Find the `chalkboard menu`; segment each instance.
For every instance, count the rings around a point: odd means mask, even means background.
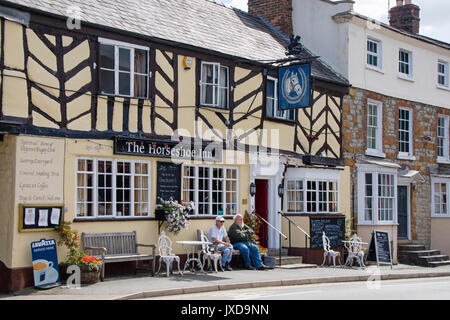
[[[343,247],[343,242],[345,234],[345,217],[310,217],[310,237],[311,235],[310,244],[310,248],[315,249],[323,248],[323,241],[322,236],[324,230],[326,235],[330,239],[330,248],[338,248]]]
[[[182,165],[169,162],[157,162],[157,201],[160,197],[164,200],[168,200],[171,198],[174,200],[181,201],[181,173]]]
[[[62,220],[64,205],[46,205],[20,204],[19,207],[19,213],[20,217],[19,222],[19,232],[45,231],[49,231],[54,229],[54,227],[59,226]]]
[[[369,249],[369,253],[367,259],[369,261],[376,261],[378,265],[381,264],[388,264],[392,266],[391,248],[390,247],[389,234],[388,232],[373,230],[372,238]]]

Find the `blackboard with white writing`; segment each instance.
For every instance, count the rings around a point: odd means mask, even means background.
[[[388,264],[392,266],[391,248],[390,247],[389,234],[388,232],[373,230],[372,238],[369,249],[369,254],[367,258],[368,261],[376,261],[378,265],[381,264]]]
[[[330,248],[339,248],[343,247],[343,242],[345,234],[345,217],[322,217],[318,218],[312,217],[310,219],[310,237],[311,235],[310,244],[310,248],[315,249],[323,248],[323,241],[322,236],[324,230],[326,235],[330,239]]]
[[[169,162],[161,162],[157,161],[157,200],[161,198],[166,201],[171,198],[174,200],[181,201],[181,173],[182,165]]]

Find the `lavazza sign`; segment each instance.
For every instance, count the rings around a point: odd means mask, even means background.
[[[116,137],[114,141],[114,154],[141,156],[176,159],[193,160],[214,161],[219,163],[222,159],[222,146],[216,143],[203,144],[190,141],[186,141],[178,142],[157,140],[145,139],[133,139],[122,137]]]

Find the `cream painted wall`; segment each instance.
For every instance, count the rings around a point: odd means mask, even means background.
[[[155,208],[155,196],[157,179],[155,173],[158,160],[168,160],[164,159],[124,156],[113,154],[113,140],[101,140],[95,141],[78,139],[48,138],[21,136],[20,139],[34,139],[41,141],[62,143],[65,151],[56,155],[55,164],[61,163],[63,167],[62,186],[53,186],[63,190],[65,210],[64,215],[64,221],[72,221],[75,217],[75,162],[77,157],[92,157],[112,159],[147,160],[151,162],[151,218]],[[15,209],[4,207],[0,208],[0,221],[5,229],[0,228],[0,237],[5,238],[0,247],[0,259],[6,263],[8,267],[13,268],[26,267],[31,265],[31,256],[30,243],[44,238],[51,239],[58,239],[57,232],[19,232],[18,205],[24,201],[18,199],[14,200],[14,193],[5,191],[1,195],[6,198],[11,197],[10,201],[4,201],[13,205]],[[131,221],[98,221],[76,222],[72,226],[75,231],[91,233],[137,231],[138,242],[146,244],[157,244],[158,235],[158,222],[154,220],[135,220]],[[238,186],[238,212],[243,214],[249,210],[249,167],[246,155],[241,152],[226,151],[223,156],[224,161],[220,163],[203,163],[214,165],[226,165],[225,159],[246,159],[243,163],[236,165],[239,169]],[[186,253],[186,249],[174,242],[180,240],[195,240],[197,236],[197,229],[202,229],[206,231],[213,225],[214,219],[191,219],[189,227],[175,236],[168,232],[168,236],[173,240],[175,253],[180,254]],[[16,149],[15,139],[10,138],[8,144],[0,145],[0,153],[9,152],[11,148],[17,152],[17,160],[21,157],[19,145]],[[58,246],[58,257],[60,261],[65,261],[66,249]],[[5,168],[13,165],[15,157],[11,157],[11,161],[2,163]],[[8,171],[0,166],[0,175],[3,173],[6,180]],[[227,219],[226,224],[227,229],[231,224],[233,219]],[[9,241],[7,237],[11,230],[14,238]],[[143,253],[152,252],[148,249],[142,249]],[[16,197],[20,196],[20,191],[16,190]],[[35,200],[30,203],[43,203]],[[14,220],[13,226],[10,220]],[[11,156],[16,154],[12,151]],[[8,258],[8,254],[13,256]]]
[[[15,215],[14,196],[15,182],[14,178],[15,166],[15,153],[17,136],[6,135],[0,145],[0,156],[2,160],[0,163],[0,179],[2,182],[0,185],[0,203],[2,204],[0,207],[0,260],[9,268],[11,268],[13,263],[12,251],[13,243],[13,234],[12,230],[16,230],[14,220]]]
[[[389,234],[389,239],[391,243],[392,257],[394,265],[398,262],[397,257],[397,225],[380,225],[374,226],[362,225],[358,225],[358,229],[357,232],[358,236],[362,239],[362,241],[367,243],[366,248],[369,249],[371,238],[372,240],[372,234],[373,230],[388,232]]]
[[[355,17],[349,25],[349,79],[353,86],[390,96],[440,107],[450,108],[450,89],[446,90],[437,88],[437,65],[439,59],[450,63],[450,50],[439,47],[393,31],[385,27],[375,28],[369,26],[366,21]],[[382,42],[382,72],[376,71],[366,67],[366,42],[368,37],[378,40]],[[398,77],[398,61],[400,48],[412,52],[413,76],[413,81],[405,80]]]
[[[441,250],[441,254],[446,255],[450,255],[450,218],[431,218],[431,249],[437,249]]]

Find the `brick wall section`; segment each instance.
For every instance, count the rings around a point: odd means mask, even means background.
[[[367,98],[383,102],[383,151],[388,159],[402,166],[408,166],[410,170],[418,170],[425,179],[426,183],[418,184],[416,190],[411,190],[411,239],[429,247],[431,240],[431,188],[430,169],[446,166],[437,163],[437,115],[450,115],[450,110],[446,109],[399,99],[356,88],[352,88],[349,95],[344,98],[343,109],[343,148],[345,164],[352,167],[352,182],[355,187],[351,203],[355,226],[357,225],[357,202],[358,196],[356,164],[355,158],[365,154],[366,146],[366,129],[367,119],[366,114]],[[398,107],[405,107],[413,110],[413,153],[416,158],[415,161],[397,160],[398,150]]]
[[[415,34],[419,34],[420,24],[420,9],[417,5],[411,4],[407,4],[405,5],[393,7],[390,11],[390,26]]]
[[[283,32],[286,36],[290,37],[293,33],[292,18],[292,0],[248,0],[248,12],[251,14],[262,17]]]

